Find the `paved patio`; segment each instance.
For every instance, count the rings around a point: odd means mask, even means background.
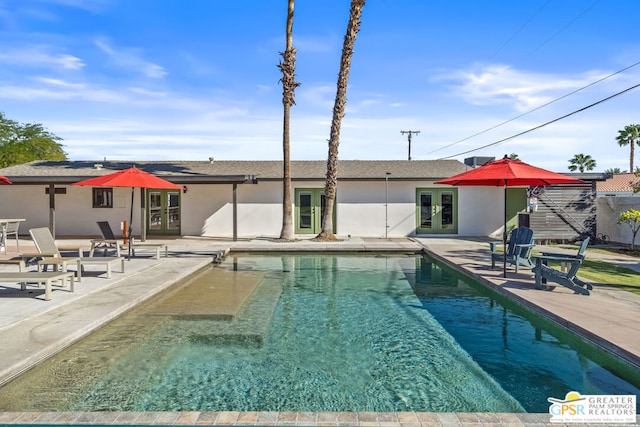
[[[168,241],[169,257],[156,260],[144,256],[127,261],[125,273],[114,272],[112,279],[106,279],[98,267],[88,267],[81,282],[76,284],[74,294],[61,288],[55,290],[51,301],[43,301],[43,289],[31,288],[28,294],[16,287],[0,286],[0,383],[5,381],[120,315],[142,301],[195,272],[229,251],[247,252],[264,251],[316,251],[419,252],[423,249],[510,298],[562,325],[640,368],[640,339],[636,331],[640,320],[640,296],[597,285],[591,296],[575,295],[565,288],[557,287],[552,291],[535,290],[531,273],[526,270],[516,275],[511,269],[505,280],[500,269],[491,270],[488,244],[482,239],[444,238],[390,239],[368,239],[352,238],[337,242],[323,243],[308,241],[285,243],[263,239],[235,242],[202,238],[182,238]],[[286,425],[332,426],[343,425],[374,426],[497,426],[549,425],[549,414],[428,413],[346,413],[246,412],[78,413],[0,413],[0,424],[129,424]],[[640,271],[638,260],[621,258],[612,260]],[[69,240],[60,246],[82,245],[88,250],[89,240]],[[22,241],[20,251],[29,253],[31,241]],[[15,266],[0,265],[0,270],[11,271]],[[18,254],[10,246],[8,256]]]

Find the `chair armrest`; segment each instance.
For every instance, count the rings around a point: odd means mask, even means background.
[[[558,258],[572,259],[576,259],[577,257],[577,255],[569,254],[555,253],[549,252],[542,252],[542,256],[546,256]]]
[[[581,264],[583,260],[580,258],[569,258],[561,256],[543,255],[536,255],[532,257],[538,262],[541,263],[544,261],[553,261],[564,262],[572,264]]]
[[[52,257],[56,257],[60,256],[56,253],[24,253],[19,255],[22,258],[35,258]]]
[[[82,258],[83,256],[83,249],[80,247],[58,247],[58,249],[61,254],[64,252],[76,252],[78,253],[78,257]]]
[[[516,244],[516,247],[525,248],[532,248],[536,246],[535,243],[530,243],[532,244]]]
[[[491,252],[496,252],[498,244],[499,245],[503,245],[503,242],[501,241],[499,242],[489,242]]]

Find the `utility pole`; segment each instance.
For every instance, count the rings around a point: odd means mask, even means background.
[[[412,134],[418,134],[421,132],[418,130],[416,131],[412,130],[408,130],[408,131],[401,130],[401,134],[408,134],[408,159],[410,162],[411,158],[411,146]]]

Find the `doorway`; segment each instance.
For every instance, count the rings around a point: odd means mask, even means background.
[[[147,191],[147,234],[152,235],[180,235],[180,230],[181,211],[180,206],[180,190],[158,190],[154,189]]]
[[[422,188],[416,190],[416,213],[417,221],[416,230],[417,234],[457,234],[457,220],[458,216],[457,209],[457,189]]]
[[[319,234],[322,228],[322,219],[325,210],[326,202],[323,188],[309,188],[305,189],[295,189],[294,193],[295,201],[295,234]],[[336,233],[336,211],[334,202],[333,219],[333,232]]]

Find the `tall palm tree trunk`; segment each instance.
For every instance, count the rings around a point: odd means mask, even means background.
[[[636,124],[632,124],[627,126],[623,129],[618,131],[618,135],[616,139],[620,147],[630,144],[630,164],[629,173],[634,173],[634,155],[635,149],[634,145],[636,144],[640,145],[640,125]]]
[[[333,209],[335,202],[337,183],[338,151],[341,123],[345,113],[346,97],[351,60],[356,37],[359,30],[361,14],[366,0],[351,0],[349,21],[343,44],[340,67],[338,76],[336,96],[333,111],[333,115],[328,146],[328,155],[325,191],[325,202],[321,232],[316,238],[324,240],[336,240],[333,230]]]
[[[290,158],[290,110],[292,105],[295,105],[294,96],[295,88],[300,85],[295,79],[295,55],[297,50],[292,47],[292,33],[294,13],[294,0],[288,0],[288,11],[286,27],[286,51],[281,53],[283,60],[278,66],[283,74],[281,81],[283,85],[283,96],[282,100],[283,106],[283,218],[280,239],[287,240],[294,240],[294,235],[292,204],[292,192]]]

